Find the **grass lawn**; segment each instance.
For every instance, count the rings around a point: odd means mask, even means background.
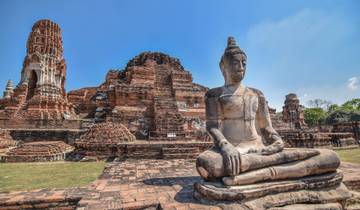
[[[337,153],[340,157],[341,161],[346,162],[356,163],[360,164],[360,148],[356,148],[358,149],[341,150],[336,151]]]
[[[86,186],[95,180],[102,172],[106,162],[45,162],[43,163],[0,163],[0,192],[9,191],[26,190],[46,188],[62,188]]]

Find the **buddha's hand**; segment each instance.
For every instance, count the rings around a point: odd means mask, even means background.
[[[220,145],[221,151],[224,161],[225,170],[227,175],[234,176],[240,174],[241,160],[240,152],[230,143],[228,141],[224,140]]]
[[[284,147],[284,144],[282,139],[281,138],[277,136],[273,136],[274,142],[270,145],[262,149],[260,153],[263,155],[269,155],[277,153],[282,151]]]

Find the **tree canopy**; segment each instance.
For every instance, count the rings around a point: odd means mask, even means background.
[[[328,101],[320,99],[309,100],[308,104],[312,107],[305,109],[304,114],[305,121],[309,126],[313,126],[324,123],[328,124],[332,124],[344,122],[355,121],[360,121],[360,98],[357,98],[344,102],[342,105],[332,104]]]

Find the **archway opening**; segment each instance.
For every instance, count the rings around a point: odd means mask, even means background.
[[[28,87],[27,99],[31,99],[34,96],[37,82],[37,75],[35,71],[33,69],[30,74],[29,80]]]

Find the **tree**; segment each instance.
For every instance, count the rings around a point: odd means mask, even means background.
[[[325,110],[328,110],[329,106],[333,103],[330,101],[329,101],[321,99],[312,99],[314,100],[309,100],[308,103],[311,108],[321,108]]]
[[[336,104],[333,104],[329,106],[327,111],[329,112],[327,113],[330,113],[334,111],[339,110],[341,107]]]
[[[352,112],[350,117],[350,121],[360,121],[360,111],[356,111]]]
[[[360,111],[360,98],[355,98],[357,99],[353,99],[344,103],[342,106],[343,108],[353,111],[358,110],[356,111]]]
[[[335,110],[328,114],[328,116],[326,118],[326,123],[328,124],[332,124],[346,122],[350,121],[351,116],[351,112],[345,109],[340,108],[336,110]]]
[[[345,102],[345,103],[340,106],[333,104],[329,106],[327,113],[326,123],[332,124],[345,122],[354,121],[359,121],[360,119],[360,100],[358,97],[357,99],[353,99]]]
[[[304,118],[307,125],[312,126],[318,125],[324,122],[326,118],[327,115],[325,111],[321,108],[317,107],[318,108],[308,108],[304,110]]]

